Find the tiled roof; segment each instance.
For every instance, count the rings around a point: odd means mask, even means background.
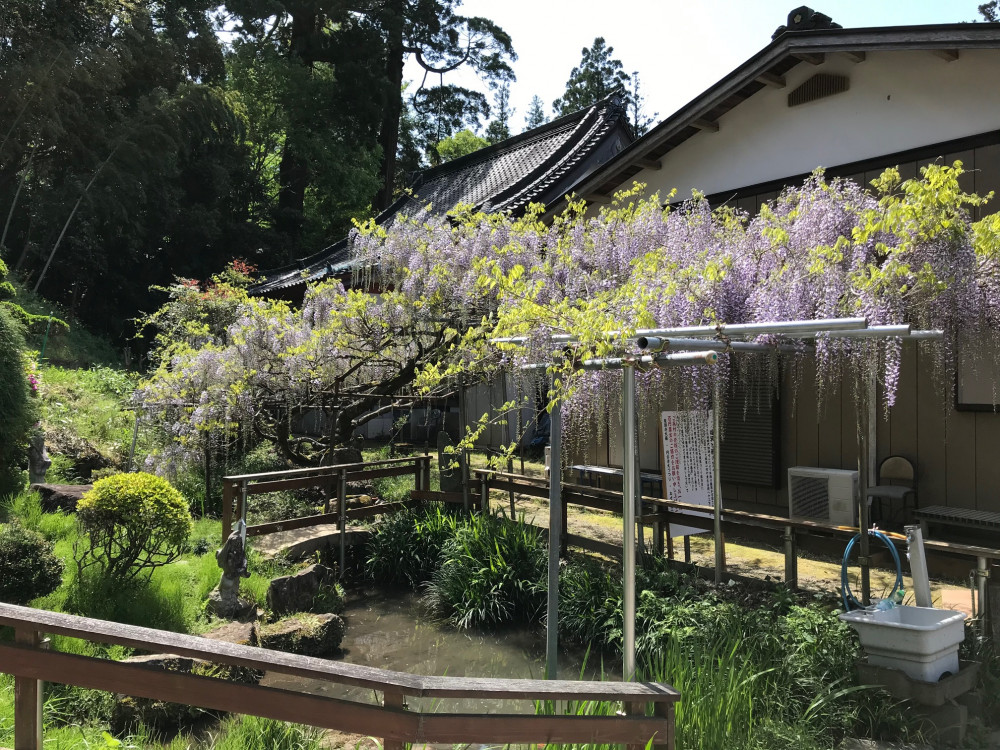
[[[563,117],[500,143],[419,173],[409,187],[409,195],[399,199],[375,220],[382,225],[390,225],[401,215],[421,220],[443,215],[460,203],[473,205],[476,209],[520,213],[532,202],[551,203],[559,200],[603,161],[628,144],[632,140],[620,96],[615,94],[587,109]],[[249,290],[252,294],[265,295],[333,275],[341,275],[353,269],[353,263],[347,241],[343,239],[313,255],[288,266],[263,273],[266,280]]]

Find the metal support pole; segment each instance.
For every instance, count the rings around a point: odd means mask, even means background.
[[[859,525],[860,531],[859,552],[862,604],[866,606],[870,604],[871,591],[870,572],[870,540],[868,532],[870,525],[870,518],[867,491],[874,473],[874,464],[877,451],[875,433],[876,406],[877,390],[874,370],[870,370],[866,375],[861,415],[862,423],[861,435],[862,439],[859,479]]]
[[[551,407],[550,420],[551,424],[550,433],[551,457],[549,480],[549,535],[547,613],[546,628],[546,679],[557,679],[558,671],[558,599],[560,556],[560,536],[562,527],[561,474],[561,404],[557,402]]]
[[[338,515],[339,537],[339,575],[342,579],[345,575],[346,555],[346,511],[347,489],[347,481],[346,470],[341,469],[338,474]]]
[[[623,368],[622,415],[624,447],[623,458],[623,622],[623,679],[628,680],[634,679],[636,667],[635,654],[635,569],[636,560],[635,536],[637,492],[636,459],[637,449],[635,411],[635,367],[629,366]]]
[[[718,381],[716,380],[713,389],[712,405],[713,433],[713,487],[714,521],[713,525],[714,533],[715,559],[715,584],[721,584],[726,574],[726,565],[725,542],[722,530],[721,514],[722,510],[721,476],[720,467],[720,411],[719,406],[720,398]]]

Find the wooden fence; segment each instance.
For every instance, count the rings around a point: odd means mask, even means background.
[[[359,519],[399,509],[404,504],[391,504],[365,508],[346,509],[347,482],[398,476],[414,476],[414,491],[429,491],[431,455],[423,455],[414,457],[315,467],[276,472],[229,476],[223,478],[222,535],[223,544],[231,532],[235,510],[236,518],[244,518],[249,496],[287,490],[317,487],[325,490],[324,512],[320,514],[247,527],[247,535],[252,536],[325,524],[339,524],[342,534],[348,518]],[[331,512],[331,498],[336,498],[337,507],[335,512]]]
[[[550,681],[421,676],[302,656],[175,633],[0,603],[0,624],[14,627],[14,642],[0,642],[0,671],[15,676],[15,750],[42,750],[42,680],[151,699],[178,702],[207,709],[266,717],[383,739],[385,750],[401,750],[403,743],[481,743],[485,744],[612,743],[642,749],[651,738],[657,747],[671,750],[674,745],[674,705],[681,697],[672,687],[659,683],[583,681]],[[233,665],[377,691],[382,697],[379,705],[174,672],[110,660],[58,652],[42,647],[42,634],[57,634],[99,643],[112,644],[206,660],[218,664]],[[450,699],[476,699],[493,703],[502,711],[505,701],[610,701],[623,703],[625,713],[608,716],[446,713],[442,708]],[[407,710],[406,698],[431,697],[437,701],[433,714]]]
[[[840,539],[845,543],[858,532],[854,528],[748,512],[722,509],[723,530],[727,533],[739,532],[741,527],[751,527],[771,532],[785,551],[785,581],[789,586],[797,587],[798,550],[801,537],[814,536]],[[713,518],[705,518],[706,507],[658,498],[642,496],[643,512],[638,519],[639,523],[652,526],[654,551],[664,554],[664,536],[670,522],[712,531]],[[561,495],[563,505],[562,520],[562,538],[594,551],[620,554],[621,548],[568,534],[567,506],[571,504],[589,508],[622,513],[622,493],[579,485],[563,484]],[[489,508],[489,491],[494,490],[548,499],[548,479],[479,469],[475,471],[480,487],[480,507]],[[924,539],[925,551],[969,560],[978,569],[984,570],[1000,561],[1000,549]],[[667,539],[667,555],[673,558],[673,551]]]

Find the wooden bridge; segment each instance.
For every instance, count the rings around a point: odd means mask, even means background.
[[[553,681],[422,676],[314,658],[169,632],[0,603],[0,624],[14,628],[14,642],[0,642],[0,671],[15,676],[15,750],[42,750],[42,680],[151,699],[172,701],[213,710],[253,715],[383,739],[384,750],[401,750],[403,743],[482,743],[486,744],[611,743],[641,749],[652,739],[655,747],[670,750],[674,747],[674,705],[681,696],[670,686],[658,683],[585,681]],[[43,647],[42,634],[57,634],[92,642],[125,646],[153,652],[172,654],[372,690],[381,695],[381,705],[325,697],[290,690],[230,682],[216,678],[177,673],[105,659],[58,652]],[[622,704],[624,711],[610,716],[450,713],[443,709],[449,700],[470,698],[493,703],[502,711],[506,701],[609,701]],[[407,710],[406,699],[429,696],[438,702],[434,714]]]

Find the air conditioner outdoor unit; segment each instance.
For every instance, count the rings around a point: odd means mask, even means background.
[[[857,526],[857,510],[859,477],[857,471],[808,467],[790,467],[788,472],[789,515],[791,519],[820,521],[834,525]]]

